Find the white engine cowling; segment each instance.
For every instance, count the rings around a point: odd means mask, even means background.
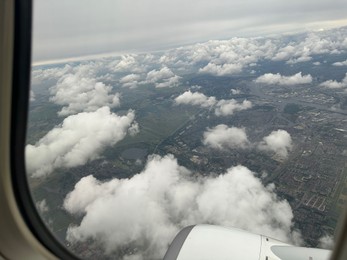
[[[198,225],[186,227],[179,232],[171,244],[163,260],[254,260],[328,260],[332,251],[320,249],[300,247],[296,247],[262,235],[255,234],[234,228],[228,228],[210,225]]]

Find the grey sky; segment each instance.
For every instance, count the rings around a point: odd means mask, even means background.
[[[33,61],[37,62],[113,52],[122,53],[126,52],[151,51],[215,39],[226,39],[236,36],[258,36],[286,32],[291,32],[347,25],[347,0],[341,0],[262,0],[188,0],[65,0],[34,0],[34,32]]]

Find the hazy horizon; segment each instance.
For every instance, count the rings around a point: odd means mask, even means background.
[[[295,33],[346,26],[347,22],[345,15],[347,8],[347,2],[338,0],[333,2],[317,1],[296,1],[288,2],[268,0],[259,5],[254,1],[233,1],[232,3],[222,0],[216,2],[202,1],[191,1],[187,3],[183,1],[165,1],[151,0],[139,2],[135,1],[112,1],[108,0],[98,1],[47,1],[37,0],[34,4],[33,39],[33,63],[39,63],[76,58],[94,55],[101,56],[108,53],[127,53],[150,52],[178,47],[211,40],[221,40],[236,37],[253,37],[275,35],[286,33]]]

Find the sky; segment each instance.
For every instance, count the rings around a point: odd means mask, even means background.
[[[309,0],[305,1],[299,0],[260,0],[218,0],[214,1],[206,0],[178,0],[174,1],[162,0],[64,0],[57,1],[51,0],[34,0],[33,41],[33,62],[36,63],[109,53],[114,53],[118,54],[161,50],[199,42],[203,42],[213,39],[228,39],[234,37],[248,37],[261,36],[310,30],[318,30],[347,25],[347,0]]]

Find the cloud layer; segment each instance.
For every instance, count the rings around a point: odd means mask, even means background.
[[[110,112],[109,107],[103,107],[93,112],[85,112],[70,116],[64,119],[63,123],[50,131],[34,145],[26,145],[26,166],[27,170],[32,177],[40,177],[49,174],[55,169],[60,167],[64,167],[68,168],[85,164],[85,163],[98,157],[105,147],[112,146],[124,138],[127,133],[128,129],[132,125],[135,116],[134,112],[130,111],[124,116],[119,116]]]
[[[156,156],[150,157],[144,170],[130,179],[115,179],[105,182],[100,182],[90,175],[81,179],[75,186],[74,190],[66,196],[64,208],[72,214],[82,215],[82,221],[77,225],[70,226],[67,232],[67,240],[71,242],[85,241],[91,238],[101,243],[108,255],[120,249],[125,253],[124,259],[131,256],[135,259],[161,259],[166,251],[169,244],[179,230],[188,225],[199,223],[206,223],[238,227],[257,233],[261,233],[285,241],[298,241],[298,233],[292,231],[292,223],[293,213],[287,201],[279,200],[273,191],[274,185],[264,187],[251,171],[242,166],[233,167],[217,177],[193,177],[191,172],[185,168],[178,165],[177,161],[173,156],[169,155],[164,157]]]
[[[312,76],[309,74],[303,76],[300,72],[296,74],[291,76],[283,76],[278,73],[277,74],[267,73],[263,75],[258,77],[255,81],[256,83],[260,83],[272,85],[278,84],[276,85],[290,85],[307,84],[312,82]]]
[[[65,11],[70,7],[69,2],[61,1],[47,4],[46,1],[40,0],[35,6],[34,33],[33,56],[34,60],[43,60],[110,52],[121,51],[128,52],[133,50],[142,52],[149,49],[160,50],[189,43],[206,41],[212,39],[222,39],[245,35],[258,36],[269,34],[298,31],[339,26],[346,24],[346,16],[347,4],[343,1],[337,1],[334,5],[326,1],[316,0],[281,2],[275,0],[255,1],[245,1],[238,0],[232,1],[222,0],[217,2],[211,1],[192,1],[188,2],[181,0],[173,2],[165,1],[148,0],[144,6],[124,0],[116,1],[108,0],[102,5],[96,2],[88,2],[77,0],[72,7],[74,11]],[[323,51],[337,44],[323,39],[316,45],[311,45],[307,49],[299,47],[289,53],[287,57],[299,58],[304,55],[308,56],[313,52]],[[308,45],[312,41],[310,36],[310,41],[301,40],[303,46]],[[291,41],[288,45],[296,46]]]

